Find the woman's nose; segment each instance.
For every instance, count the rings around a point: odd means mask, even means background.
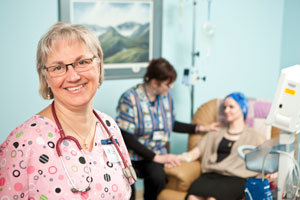
[[[76,80],[80,79],[80,75],[76,71],[73,66],[69,66],[67,71],[66,74],[68,76],[66,76],[69,81],[78,81]]]
[[[224,109],[224,113],[228,113],[229,110],[228,107],[225,107]]]

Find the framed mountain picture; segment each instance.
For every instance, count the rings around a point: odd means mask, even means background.
[[[83,24],[93,31],[97,36],[101,45],[104,55],[104,73],[105,79],[139,78],[143,76],[150,60],[161,56],[161,18],[162,0],[60,0],[59,4],[60,8],[60,20],[69,22],[75,24]]]

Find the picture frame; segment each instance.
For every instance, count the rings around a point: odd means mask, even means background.
[[[151,59],[161,57],[162,18],[162,0],[58,0],[59,10],[59,21],[63,21],[76,24],[82,24],[88,27],[95,32],[101,44],[104,55],[104,79],[115,79],[138,78],[143,77],[146,71],[148,64]]]

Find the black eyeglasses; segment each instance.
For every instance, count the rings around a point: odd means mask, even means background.
[[[51,77],[57,77],[62,76],[68,71],[68,67],[71,65],[77,73],[78,72],[82,72],[90,70],[92,67],[92,63],[95,58],[97,58],[98,57],[94,56],[91,58],[83,59],[73,62],[75,63],[63,64],[59,64],[59,65],[47,67],[45,66],[42,68],[47,71]]]

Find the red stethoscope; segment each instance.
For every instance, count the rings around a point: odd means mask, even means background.
[[[60,148],[61,143],[65,140],[69,140],[73,141],[81,152],[86,162],[87,169],[89,169],[88,172],[90,179],[91,180],[91,171],[88,165],[88,163],[84,152],[79,142],[75,137],[71,136],[66,136],[58,119],[56,113],[54,105],[54,101],[53,100],[51,107],[52,114],[55,120],[57,126],[59,130],[60,137],[57,142],[56,145],[56,150],[64,169],[70,182],[72,186],[71,190],[73,193],[82,192],[86,192],[90,190],[91,188],[91,182],[93,181],[88,181],[88,184],[89,183],[87,187],[83,189],[79,189],[75,184],[70,176],[68,171],[63,160],[62,154]],[[115,140],[105,124],[95,110],[93,110],[94,115],[95,115],[108,134],[109,138],[113,144],[118,153],[118,154],[122,160],[124,166],[122,169],[124,175],[127,179],[132,178],[133,178],[136,182],[137,178],[134,168],[133,169],[132,165],[128,165],[124,157],[121,152],[119,147],[115,141]]]

